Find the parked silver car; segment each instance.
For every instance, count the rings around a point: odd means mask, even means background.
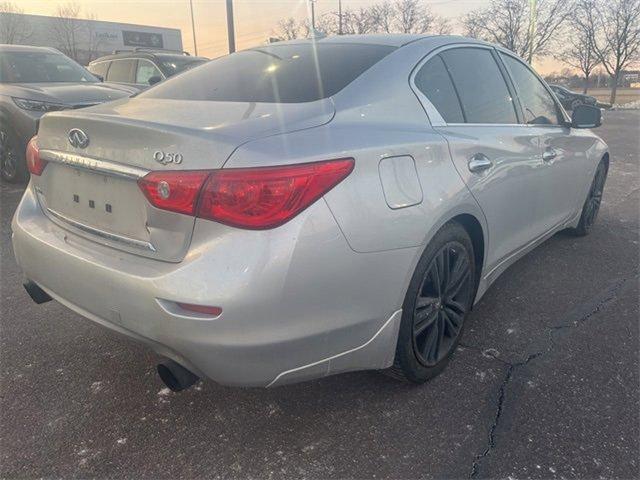
[[[27,171],[24,154],[27,143],[36,133],[39,118],[46,112],[84,107],[128,96],[138,91],[137,89],[119,85],[102,83],[89,72],[78,64],[55,49],[40,47],[9,45],[0,45],[0,172],[3,179],[9,182],[21,182],[27,179]]]
[[[575,109],[571,121],[541,78],[512,53],[491,45],[460,37],[399,35],[395,36],[343,36],[315,41],[293,41],[251,49],[209,62],[134,97],[79,111],[47,113],[27,153],[32,179],[12,222],[15,255],[25,274],[27,290],[38,303],[52,298],[95,322],[143,342],[170,359],[157,369],[168,386],[179,391],[203,376],[227,385],[272,386],[361,369],[389,369],[395,375],[419,384],[442,371],[458,344],[468,313],[494,280],[514,261],[558,231],[568,228],[580,236],[588,233],[598,213],[609,162],[608,146],[588,129],[600,125],[600,110],[585,105]]]

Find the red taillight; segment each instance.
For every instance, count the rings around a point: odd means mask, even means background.
[[[209,171],[155,171],[138,180],[138,184],[151,204],[158,208],[203,218],[245,229],[269,229],[283,224],[305,209],[350,174],[354,165],[354,160],[349,158],[321,162],[272,167],[246,168]]]
[[[26,149],[26,161],[29,172],[33,175],[40,176],[46,166],[47,162],[41,159],[37,142],[37,137],[34,136],[29,142]]]
[[[211,172],[207,171],[167,171],[165,172],[152,172],[138,180],[138,184],[147,198],[153,206],[162,209],[194,216],[199,193],[204,182]]]
[[[283,224],[305,209],[350,174],[354,166],[354,159],[348,158],[319,162],[284,166],[219,170],[213,172],[202,189],[196,216],[241,228],[252,229],[269,229]]]

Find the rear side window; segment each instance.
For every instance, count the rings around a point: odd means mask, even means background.
[[[356,44],[324,44],[320,42],[315,44],[272,45],[240,52],[213,60],[200,67],[173,78],[140,95],[140,97],[208,101],[286,103],[297,103],[314,101],[334,95],[396,48],[387,46]]]
[[[101,62],[95,64],[89,65],[88,70],[92,73],[96,75],[98,75],[104,79],[105,79],[107,71],[109,66],[109,62]]]
[[[555,101],[539,79],[533,73],[528,67],[518,60],[508,55],[501,54],[502,58],[510,72],[517,90],[524,114],[525,122],[529,124],[546,125],[556,125],[559,123],[558,112]]]
[[[459,101],[449,75],[441,58],[437,56],[428,61],[417,73],[414,80],[416,86],[429,100],[447,123],[464,123],[464,118]]]
[[[475,48],[455,48],[441,53],[442,58],[450,74],[461,102],[465,123],[500,124],[518,124],[516,110],[505,80],[491,52],[487,49]]]
[[[125,59],[121,60],[113,60],[109,69],[106,80],[111,82],[128,83],[133,83],[134,75],[135,60],[131,59]]]

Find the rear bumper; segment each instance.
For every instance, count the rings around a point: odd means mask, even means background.
[[[190,251],[181,263],[167,263],[120,252],[76,236],[50,221],[43,213],[30,186],[20,203],[12,224],[16,259],[27,277],[55,299],[86,318],[147,344],[159,353],[175,360],[196,373],[227,385],[268,386],[314,378],[349,370],[386,368],[393,362],[402,300],[419,250],[406,249],[370,254],[357,254],[350,249],[325,203],[321,200],[286,225],[273,230],[261,232],[238,230],[211,222],[197,220]],[[199,318],[166,308],[173,302],[221,306],[224,312],[217,318]]]

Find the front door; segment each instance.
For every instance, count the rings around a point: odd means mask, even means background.
[[[489,230],[490,248],[486,248],[487,256],[486,261],[489,271],[540,235],[542,227],[535,216],[541,195],[538,187],[544,174],[540,153],[539,134],[522,123],[517,105],[513,99],[514,94],[508,85],[506,73],[493,48],[481,46],[456,46],[444,50],[428,60],[414,77],[414,84],[433,105],[442,117],[444,125],[433,125],[448,141],[451,156],[459,173],[484,212]]]

